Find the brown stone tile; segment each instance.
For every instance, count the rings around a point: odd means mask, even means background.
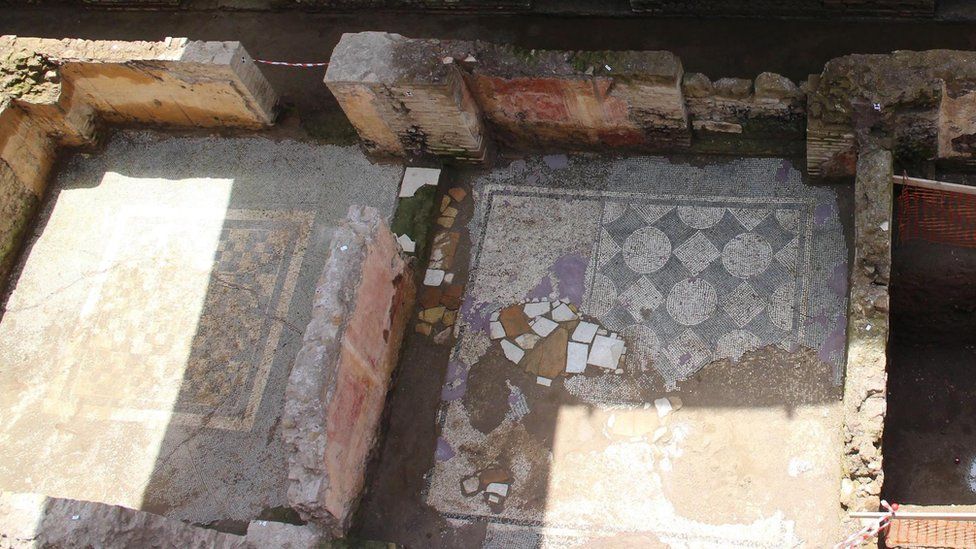
[[[457,310],[447,310],[442,318],[442,323],[446,326],[450,327],[455,323],[457,315]]]
[[[422,308],[429,308],[437,306],[440,303],[442,295],[442,291],[440,287],[435,287],[425,286],[419,297],[419,302]]]
[[[462,202],[467,195],[467,191],[460,187],[454,187],[449,190],[448,193],[456,202]]]
[[[451,201],[450,197],[446,196],[445,195],[442,199],[440,207],[440,212],[444,212],[449,206]]]
[[[439,217],[437,220],[437,224],[445,228],[450,228],[453,226],[455,219],[450,217]]]
[[[418,322],[415,327],[415,331],[424,335],[430,335],[432,327],[430,324],[423,322]]]
[[[431,256],[432,260],[438,260],[441,266],[439,268],[447,270],[452,267],[455,254],[460,238],[460,233],[449,231],[441,231],[435,237],[432,244],[432,251]]]
[[[566,363],[566,356],[569,333],[565,328],[561,327],[556,329],[545,338],[537,343],[527,354],[523,362],[527,372],[538,376],[554,379],[564,372]]]
[[[504,309],[500,312],[499,319],[503,327],[507,337],[514,338],[522,334],[530,332],[531,328],[528,323],[527,319],[524,314],[521,305],[512,305]]]
[[[444,306],[438,306],[423,310],[420,314],[420,319],[426,322],[433,324],[439,322],[443,316],[446,310]]]

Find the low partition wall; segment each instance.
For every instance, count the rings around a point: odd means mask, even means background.
[[[344,34],[332,55],[325,81],[372,154],[399,156],[426,155],[470,161],[482,161],[491,142],[513,149],[632,152],[677,152],[686,151],[789,155],[801,148],[805,135],[804,95],[796,84],[781,76],[765,72],[755,80],[721,79],[713,82],[702,75],[685,74],[680,58],[666,51],[582,52],[529,50],[475,41],[413,39],[382,32]]]
[[[288,502],[303,518],[323,528],[336,537],[343,537],[365,485],[366,465],[378,439],[381,419],[407,321],[412,311],[415,292],[413,270],[382,216],[373,208],[353,206],[333,237],[330,253],[317,288],[311,319],[303,335],[303,346],[297,356],[288,382],[283,422],[283,434],[288,455]]]

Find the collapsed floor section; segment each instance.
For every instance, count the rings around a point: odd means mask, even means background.
[[[835,542],[840,533],[841,386],[846,324],[847,254],[841,215],[852,197],[835,189],[809,187],[787,160],[745,160],[700,164],[658,157],[613,161],[555,156],[519,161],[491,172],[454,174],[452,183],[471,190],[475,210],[454,254],[472,257],[451,353],[436,349],[436,338],[411,337],[391,411],[391,428],[359,520],[364,536],[418,543],[418,530],[442,542],[510,546],[625,540],[647,543],[713,543],[781,547],[802,541],[817,546]],[[440,406],[421,395],[431,392],[430,361],[447,363]],[[410,513],[413,532],[404,532],[379,510]],[[417,428],[417,404],[435,416],[436,429]],[[457,221],[443,231],[456,231],[467,219],[463,205]],[[410,435],[432,433],[421,450]],[[427,458],[405,459],[405,449],[427,452]],[[413,471],[418,481],[402,480],[404,467]],[[440,274],[427,281],[443,291]]]

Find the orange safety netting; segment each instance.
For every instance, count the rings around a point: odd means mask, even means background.
[[[912,240],[922,240],[958,246],[976,248],[976,195],[946,191],[903,185],[896,204],[897,234],[899,242],[903,243]]]

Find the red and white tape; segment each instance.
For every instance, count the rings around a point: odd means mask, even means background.
[[[886,500],[881,500],[881,504],[887,512],[879,518],[873,523],[866,526],[849,536],[848,538],[834,546],[834,549],[844,549],[861,547],[865,543],[876,536],[888,526],[895,515],[898,508],[898,504],[889,504]]]
[[[254,59],[255,62],[264,64],[280,66],[297,67],[304,68],[319,67],[328,66],[329,62],[305,63],[297,63],[277,61],[273,61],[257,59]]]

